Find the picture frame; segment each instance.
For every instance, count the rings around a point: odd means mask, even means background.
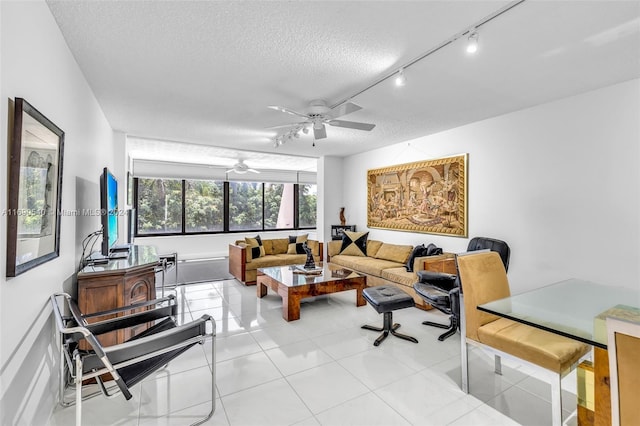
[[[464,237],[468,237],[468,214],[467,173],[468,153],[453,156],[391,166],[367,171],[368,200],[367,205],[367,227],[411,232],[415,232]]]
[[[64,132],[23,98],[15,98],[14,104],[9,157],[9,176],[7,222],[7,248],[6,277],[14,277],[35,267],[58,257],[60,252],[60,230]]]

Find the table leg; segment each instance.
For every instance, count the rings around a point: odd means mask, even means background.
[[[266,285],[259,280],[258,280],[256,288],[257,290],[257,297],[260,298],[266,296],[268,289]]]
[[[292,321],[300,319],[300,298],[293,295],[287,295],[282,295],[283,311],[283,318],[287,321]]]
[[[358,287],[356,290],[356,306],[362,306],[366,305],[366,301],[363,295],[363,289],[362,287]]]

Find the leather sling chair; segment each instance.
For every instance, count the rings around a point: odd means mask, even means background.
[[[444,259],[443,271],[432,271],[424,270],[417,273],[419,281],[413,285],[414,289],[428,304],[449,316],[450,323],[446,325],[429,321],[422,322],[422,324],[445,329],[447,330],[437,338],[440,342],[456,333],[459,326],[460,309],[459,296],[459,281],[456,271],[455,258]],[[467,251],[491,250],[499,253],[506,271],[508,270],[510,254],[510,249],[506,242],[500,240],[484,237],[474,237],[468,244]]]
[[[456,259],[461,287],[461,350],[462,390],[469,394],[469,372],[467,346],[472,345],[494,354],[496,374],[501,374],[501,357],[511,358],[520,363],[534,368],[551,383],[551,425],[562,426],[562,406],[561,379],[572,371],[577,365],[581,357],[590,352],[590,346],[575,340],[518,322],[478,310],[477,306],[510,296],[510,289],[505,268],[499,254],[495,252],[482,252],[458,255]]]
[[[59,403],[63,406],[76,405],[76,426],[82,425],[82,401],[100,394],[110,397],[120,392],[127,400],[132,398],[130,388],[158,370],[164,368],[169,362],[197,344],[203,344],[210,338],[213,357],[211,371],[211,410],[207,416],[192,425],[199,425],[210,419],[215,410],[215,321],[209,314],[186,324],[176,325],[177,306],[173,295],[163,298],[87,315],[81,313],[75,301],[67,293],[56,293],[50,297],[58,332],[57,342],[60,352],[60,376]],[[144,324],[153,324],[124,343],[108,346],[102,345],[97,336],[110,332],[122,333],[125,329]],[[100,390],[83,396],[83,383],[94,378]],[[75,401],[65,401],[65,389],[71,380],[75,385]],[[87,321],[106,316],[113,318],[89,323]],[[63,316],[62,311],[68,311],[71,315]],[[116,385],[104,383],[112,379]],[[212,332],[207,333],[207,324]]]

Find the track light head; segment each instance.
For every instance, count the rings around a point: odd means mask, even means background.
[[[478,32],[474,30],[473,32],[472,30],[469,36],[466,48],[467,53],[472,53],[470,54],[477,52],[478,48],[478,42],[479,36]]]
[[[406,77],[404,74],[404,68],[400,68],[398,72],[398,74],[395,79],[395,82],[396,86],[404,86],[406,83]]]

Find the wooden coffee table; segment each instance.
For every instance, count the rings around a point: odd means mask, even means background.
[[[300,316],[300,301],[305,298],[351,290],[356,290],[356,306],[362,306],[366,304],[362,291],[366,286],[366,276],[340,266],[325,263],[321,274],[309,275],[294,273],[293,268],[302,268],[303,265],[259,268],[257,276],[257,297],[261,298],[265,296],[269,288],[282,297],[283,317],[286,321],[298,320]]]

